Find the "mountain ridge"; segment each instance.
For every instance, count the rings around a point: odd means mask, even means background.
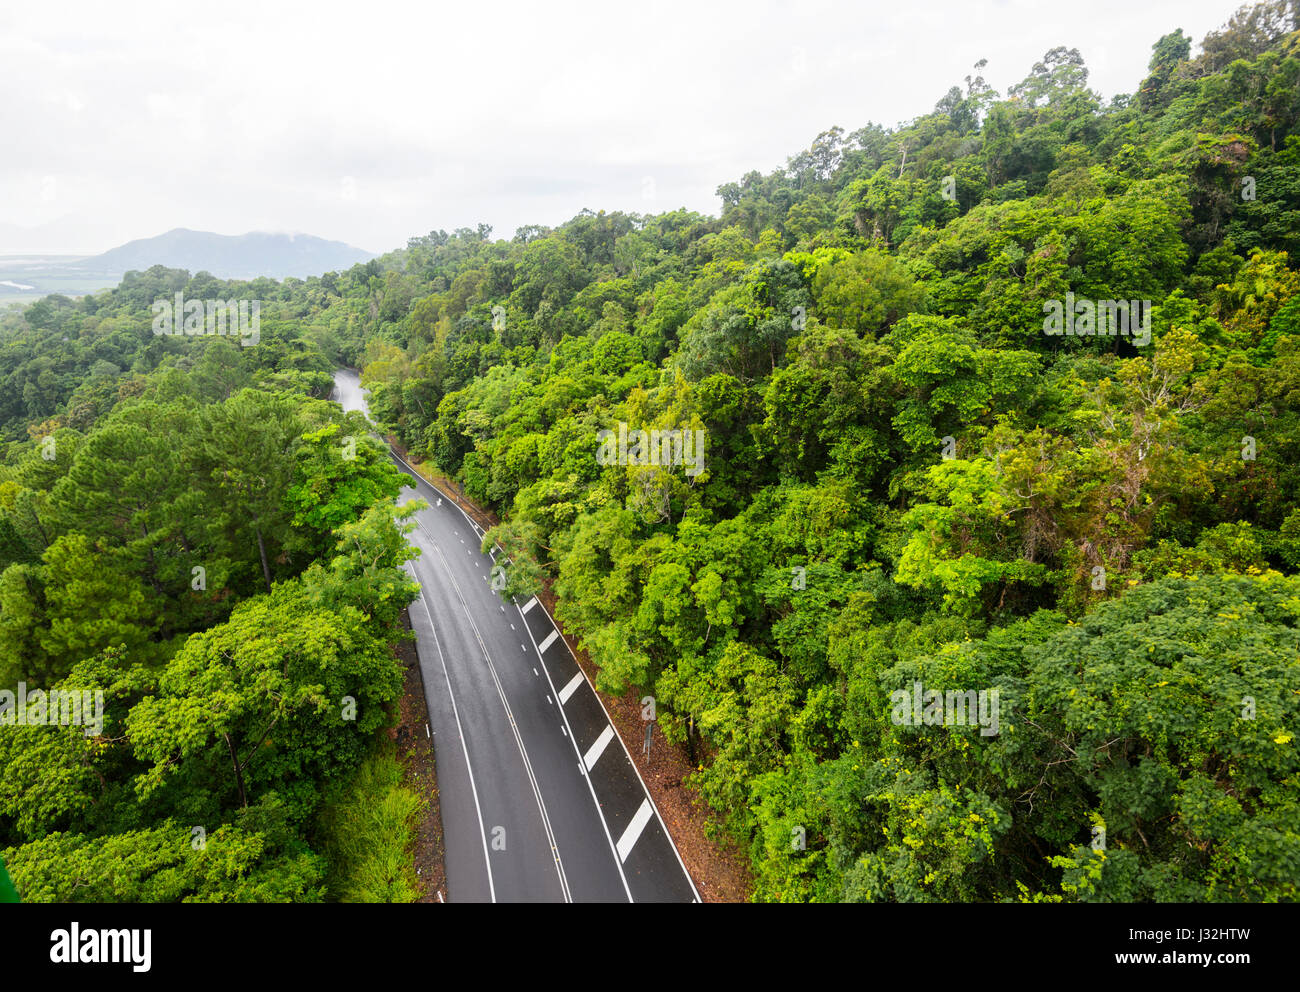
[[[154,237],[134,240],[80,262],[81,267],[120,272],[146,269],[158,264],[193,272],[206,271],[220,278],[300,278],[349,268],[354,264],[374,258],[374,254],[339,241],[332,241],[312,235],[254,231],[239,235],[225,235],[177,227]]]

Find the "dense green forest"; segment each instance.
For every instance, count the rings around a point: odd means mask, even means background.
[[[311,900],[346,896],[356,880],[338,875],[327,854],[334,835],[320,820],[338,820],[339,782],[382,775],[378,736],[403,679],[392,649],[401,612],[416,590],[401,566],[413,553],[403,534],[399,476],[361,418],[326,400],[333,383],[330,361],[288,321],[266,320],[258,347],[242,348],[224,338],[154,336],[149,304],[180,289],[192,297],[230,297],[250,290],[160,269],[130,275],[116,290],[75,301],[51,296],[4,322],[6,444],[0,462],[0,686],[103,692],[103,722],[90,733],[81,726],[8,725],[0,734],[0,849],[23,899],[40,901]]]
[[[590,654],[606,690],[656,696],[662,730],[689,753],[716,829],[750,853],[757,901],[1283,901],[1300,897],[1300,23],[1295,2],[1245,7],[1197,47],[1179,30],[1160,38],[1135,93],[1103,100],[1076,49],[1055,47],[1004,95],[989,88],[979,63],[924,116],[897,128],[827,129],[781,169],[719,186],[721,216],[584,212],[556,229],[437,231],[344,274],[233,286],[160,268],[130,275],[117,290],[76,300],[50,296],[0,326],[0,680],[105,686],[114,716],[103,738],[0,736],[0,843],[18,888],[76,898],[67,864],[124,863],[112,893],[124,898],[226,898],[237,876],[248,899],[328,896],[315,830],[318,782],[360,764],[399,678],[385,645],[409,596],[394,479],[369,441],[356,461],[340,460],[337,436],[365,431],[326,402],[331,361],[361,367],[376,419],[505,521],[488,535],[511,553],[508,593],[557,592],[557,617]],[[265,306],[259,346],[151,335],[148,306],[180,290],[188,297],[255,295]],[[620,426],[704,432],[703,472],[662,464],[601,464],[601,437]],[[900,719],[897,692],[994,693],[997,727]],[[1138,301],[1145,334],[1048,334],[1045,314],[1078,301]],[[212,824],[230,852],[221,870],[190,856],[189,824]],[[327,651],[329,685],[298,662]],[[354,724],[332,717],[345,694],[360,704]],[[192,566],[207,568],[207,594],[191,589]],[[274,706],[252,689],[278,679]]]

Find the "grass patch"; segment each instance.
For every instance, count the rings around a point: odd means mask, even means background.
[[[403,769],[389,748],[369,757],[346,784],[326,804],[319,817],[321,844],[330,866],[327,878],[328,900],[341,902],[409,903],[421,897],[410,852],[423,802],[416,793],[402,785]]]

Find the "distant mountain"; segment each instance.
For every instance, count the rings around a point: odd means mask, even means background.
[[[329,241],[309,235],[276,234],[257,232],[234,236],[178,228],[156,237],[132,241],[94,257],[83,259],[77,265],[88,271],[123,273],[129,270],[144,270],[156,264],[197,272],[206,271],[220,278],[248,279],[264,276],[278,279],[292,276],[300,278],[348,269],[354,264],[374,258],[374,254],[337,241]]]

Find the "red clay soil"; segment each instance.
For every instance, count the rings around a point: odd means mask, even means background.
[[[419,818],[411,854],[415,865],[421,894],[418,903],[437,903],[445,901],[446,883],[444,861],[444,846],[433,745],[427,726],[427,708],[422,677],[413,640],[403,640],[393,649],[405,666],[403,694],[397,704],[397,721],[388,731],[404,771],[403,784],[414,791],[424,802]],[[409,630],[409,621],[404,614],[403,621]]]
[[[650,756],[644,755],[644,724],[636,691],[630,690],[620,698],[602,692],[598,694],[639,771],[704,902],[745,902],[753,888],[747,856],[733,844],[709,838],[704,829],[711,815],[707,805],[685,781],[693,769],[683,747],[667,743],[657,725],[653,726]],[[429,467],[412,459],[395,438],[387,438],[397,452],[446,496],[453,499],[484,531],[498,524],[500,520],[465,497],[462,487]],[[556,626],[594,687],[596,665],[557,621]],[[548,586],[538,597],[553,618],[556,598]],[[419,704],[423,713],[423,696]]]

